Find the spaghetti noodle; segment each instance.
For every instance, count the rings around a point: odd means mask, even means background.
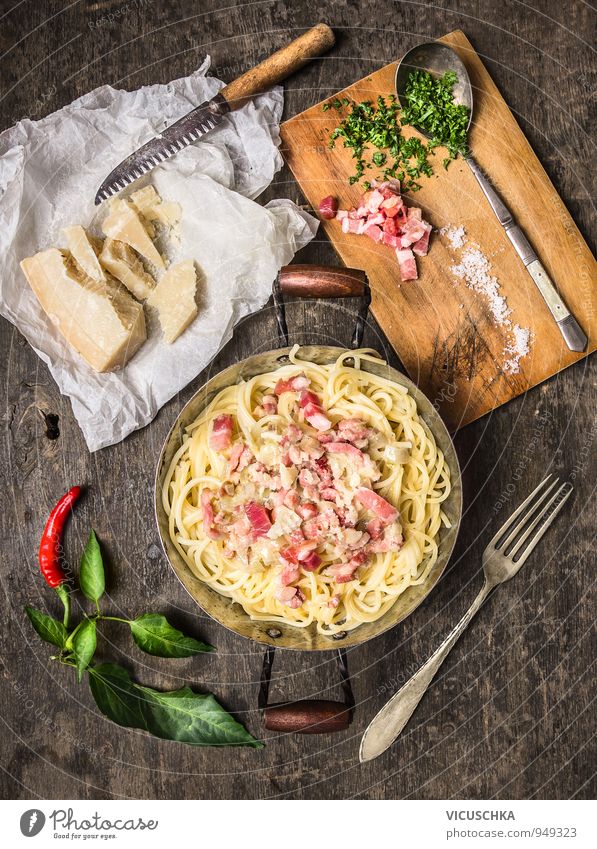
[[[373,350],[346,351],[331,366],[301,360],[299,347],[292,348],[288,365],[220,391],[198,418],[187,428],[185,440],[172,461],[161,492],[171,540],[194,574],[218,592],[241,605],[252,619],[304,627],[316,622],[318,632],[330,635],[381,618],[409,586],[423,583],[437,559],[439,527],[450,524],[441,507],[450,492],[450,470],[406,387],[360,369],[361,361],[379,361]],[[355,366],[344,364],[350,356]]]

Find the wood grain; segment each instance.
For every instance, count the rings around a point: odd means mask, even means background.
[[[154,467],[163,441],[182,406],[209,376],[251,354],[277,346],[276,318],[270,304],[261,314],[245,320],[207,370],[162,409],[152,424],[120,444],[89,456],[67,399],[61,396],[46,367],[12,325],[0,319],[0,361],[3,365],[0,460],[3,501],[0,516],[1,629],[0,688],[1,797],[71,799],[137,798],[446,799],[594,798],[594,556],[591,544],[594,532],[595,358],[586,359],[457,433],[456,444],[463,472],[465,512],[456,553],[441,582],[417,613],[383,637],[347,653],[356,703],[352,727],[331,737],[265,733],[257,706],[263,651],[206,618],[175,579],[160,553],[152,506]],[[584,236],[594,245],[594,139],[590,97],[597,81],[593,58],[585,43],[595,24],[594,10],[585,2],[496,3],[491,0],[456,0],[425,5],[391,0],[328,0],[324,15],[337,34],[337,47],[324,58],[305,67],[285,85],[285,114],[290,117],[395,59],[416,44],[463,27],[500,88]],[[21,4],[5,3],[0,42],[2,46],[3,128],[26,116],[34,121],[102,84],[131,89],[188,75],[210,53],[214,75],[229,82],[318,21],[320,13],[304,0],[234,5],[228,0],[172,0],[168,4],[136,3],[111,23],[101,17],[123,8],[122,2]],[[87,689],[49,659],[50,650],[35,639],[22,609],[25,603],[58,614],[57,600],[40,583],[35,556],[44,519],[59,496],[77,481],[88,487],[65,538],[68,558],[75,570],[90,527],[94,526],[107,557],[109,606],[114,615],[131,616],[153,609],[166,614],[179,627],[217,646],[217,655],[170,662],[141,655],[116,623],[105,623],[98,658],[123,663],[141,683],[169,689],[184,685],[211,692],[267,744],[262,751],[196,749],[113,728],[97,711]],[[471,603],[481,584],[480,557],[485,543],[517,501],[551,470],[569,476],[576,487],[572,502],[518,576],[494,595],[451,655],[407,731],[390,751],[372,763],[358,766],[359,737],[375,712],[443,639]],[[270,698],[341,698],[336,662],[330,657],[277,652]],[[302,300],[286,304],[292,342],[349,344],[355,321],[350,302]],[[322,233],[295,260],[302,263],[337,264],[337,255]],[[305,201],[286,167],[259,200],[285,197]],[[363,343],[378,349],[397,367],[397,357],[372,318]],[[49,438],[45,416],[58,416]]]
[[[345,264],[366,270],[371,284],[373,313],[410,375],[437,406],[452,430],[467,424],[587,355],[570,352],[538,291],[489,206],[472,173],[461,159],[442,169],[439,150],[432,178],[421,178],[422,189],[412,196],[412,203],[423,207],[424,215],[436,228],[465,225],[468,244],[478,244],[489,259],[511,311],[510,322],[531,329],[533,342],[530,354],[521,361],[519,373],[511,374],[503,366],[511,357],[504,351],[513,338],[510,330],[495,323],[487,298],[473,291],[451,274],[450,267],[459,263],[459,253],[449,247],[448,239],[433,234],[429,256],[417,259],[420,280],[401,284],[394,250],[361,236],[341,233],[341,222],[322,220],[322,226]],[[590,251],[495,84],[463,32],[458,31],[439,39],[456,49],[468,69],[474,94],[474,120],[470,137],[471,148],[481,167],[486,171],[535,248],[568,305],[589,337],[589,351],[594,350],[597,325],[597,267]],[[334,109],[324,113],[320,103],[284,123],[281,131],[286,159],[310,204],[317,210],[320,199],[330,194],[339,197],[341,209],[357,205],[362,189],[347,185],[355,166],[350,151],[337,142],[333,150],[328,147],[330,129],[336,125]],[[339,98],[359,102],[395,93],[395,62],[337,93]],[[405,136],[415,132],[405,128]]]

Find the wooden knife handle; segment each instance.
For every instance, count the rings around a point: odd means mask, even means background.
[[[303,265],[297,264],[282,267],[279,274],[279,284],[282,294],[290,296],[309,298],[360,297],[364,295],[367,284],[367,274],[362,270],[330,266]]]
[[[227,101],[231,109],[242,106],[248,98],[263,91],[280,82],[305,65],[313,58],[321,55],[333,46],[336,39],[330,27],[323,23],[319,23],[299,37],[223,88],[220,93]]]
[[[268,730],[286,733],[299,733],[308,734],[331,733],[346,729],[351,723],[351,710],[342,702],[327,700],[301,700],[296,702],[271,705],[265,709],[265,726]]]

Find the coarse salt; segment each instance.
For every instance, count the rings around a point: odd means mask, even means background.
[[[460,264],[452,266],[450,270],[458,279],[464,279],[468,287],[486,297],[496,325],[510,325],[508,317],[511,312],[504,297],[500,292],[500,287],[496,277],[490,275],[490,265],[488,259],[478,247],[467,247],[460,257]]]
[[[502,293],[497,278],[491,274],[491,266],[487,257],[476,244],[462,250],[459,263],[451,266],[450,270],[455,277],[465,281],[467,287],[484,297],[488,301],[489,307],[496,325],[506,328],[506,340],[503,351],[503,372],[508,375],[520,372],[520,362],[529,352],[533,337],[530,329],[512,323],[509,317],[512,311]],[[458,227],[447,226],[440,229],[440,234],[446,236],[452,248],[458,250],[463,249],[467,242],[464,225]]]
[[[446,236],[450,244],[453,249],[459,249],[463,247],[466,241],[466,233],[464,225],[457,226],[459,227],[449,226],[442,227],[439,231],[441,236]]]
[[[511,341],[507,343],[504,349],[504,356],[510,355],[510,358],[505,360],[503,366],[504,373],[510,374],[519,373],[519,368],[520,360],[529,353],[531,340],[531,330],[515,323],[510,333],[511,337]]]

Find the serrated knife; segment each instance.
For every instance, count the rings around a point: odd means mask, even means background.
[[[197,107],[133,153],[119,164],[102,183],[95,197],[96,206],[111,197],[164,161],[209,132],[218,125],[227,113],[244,105],[249,98],[280,82],[315,58],[323,54],[333,46],[335,39],[331,28],[324,23],[320,23],[226,86],[213,98]]]

